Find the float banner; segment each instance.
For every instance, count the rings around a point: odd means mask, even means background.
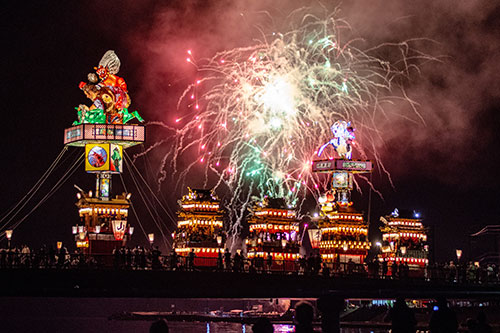
[[[85,170],[90,173],[107,171],[113,173],[121,173],[123,170],[123,148],[121,145],[104,143],[85,144]]]
[[[126,228],[127,222],[126,220],[113,220],[112,223],[112,228],[115,239],[116,240],[120,241],[123,240]]]
[[[371,172],[372,168],[372,162],[368,160],[358,160],[336,159],[330,160],[321,160],[313,161],[312,168],[312,172],[324,172],[339,171],[341,170],[346,171],[350,171],[356,173],[360,173]]]

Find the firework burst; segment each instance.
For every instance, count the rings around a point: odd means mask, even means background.
[[[285,33],[272,33],[253,45],[220,52],[210,59],[197,62],[189,50],[187,60],[197,68],[199,79],[186,89],[179,100],[179,108],[187,102],[193,108],[175,120],[176,126],[168,127],[175,130],[172,150],[163,159],[163,169],[174,170],[173,174],[184,184],[187,176],[203,167],[206,183],[212,174],[217,178],[215,187],[226,187],[231,195],[228,208],[232,222],[240,221],[252,196],[262,197],[267,196],[285,198],[289,205],[298,207],[308,191],[317,196],[327,185],[327,179],[311,173],[311,163],[321,146],[332,138],[330,126],[338,120],[350,121],[358,129],[357,138],[362,138],[353,144],[354,158],[373,158],[384,171],[373,142],[379,135],[373,114],[383,112],[380,101],[395,98],[394,87],[396,77],[407,75],[413,60],[430,58],[410,48],[411,43],[385,44],[364,51],[357,47],[361,40],[342,41],[340,37],[349,35],[350,29],[346,21],[336,18],[336,12],[322,19],[309,14],[301,15],[294,13],[291,21],[301,23]],[[394,61],[390,62],[375,56],[382,49],[395,48],[400,56]],[[178,162],[192,156],[195,151],[197,157],[180,170]],[[333,159],[335,151],[327,147],[322,155]],[[414,103],[402,95],[409,103]]]

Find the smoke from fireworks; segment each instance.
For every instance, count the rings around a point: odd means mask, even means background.
[[[226,187],[231,195],[228,205],[231,221],[240,221],[252,196],[283,197],[290,206],[299,206],[307,192],[317,195],[327,187],[328,179],[311,173],[311,163],[321,146],[332,138],[330,126],[338,120],[350,121],[358,130],[356,137],[361,139],[354,143],[354,158],[373,158],[383,171],[383,166],[374,147],[380,135],[374,116],[384,112],[382,104],[395,98],[403,98],[413,105],[404,93],[399,97],[394,94],[399,76],[407,76],[417,61],[430,58],[411,48],[411,43],[385,44],[365,51],[357,47],[361,40],[343,40],[350,32],[348,23],[336,17],[336,11],[322,19],[299,11],[291,14],[290,21],[301,23],[287,32],[266,34],[253,45],[220,52],[210,59],[197,62],[191,51],[187,51],[186,60],[198,69],[199,77],[181,96],[178,107],[188,104],[191,109],[174,121],[179,128],[162,125],[175,131],[173,147],[163,160],[163,167],[173,170],[173,174],[182,183],[202,167],[207,183],[211,175],[217,176],[216,187]],[[376,55],[384,52],[393,55],[395,50],[398,56],[390,61],[380,58]],[[186,167],[178,168],[179,162],[191,158],[194,151],[197,155]],[[322,155],[328,158],[336,157],[333,149],[327,148]]]

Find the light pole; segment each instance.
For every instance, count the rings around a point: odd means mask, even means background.
[[[5,233],[6,237],[8,241],[8,247],[10,250],[10,244],[13,232],[13,230],[6,230]]]
[[[457,264],[458,263],[460,262],[460,259],[462,255],[462,250],[460,249],[456,249]]]
[[[148,239],[151,247],[153,246],[154,238],[154,233],[149,233],[148,235]]]

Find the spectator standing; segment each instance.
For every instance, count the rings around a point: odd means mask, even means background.
[[[196,255],[193,248],[191,251],[188,256],[188,269],[193,270],[194,268],[194,262]]]
[[[228,249],[228,248],[225,249],[224,258],[224,263],[226,271],[231,269],[231,255]]]
[[[441,297],[437,299],[437,304],[434,308],[431,317],[429,325],[430,333],[456,333],[458,329],[458,323],[456,315],[454,311],[448,307],[446,299]]]
[[[272,267],[273,261],[273,260],[272,256],[270,252],[268,252],[266,260],[267,262],[267,269],[270,273]]]
[[[299,302],[295,308],[295,317],[294,319],[296,324],[295,327],[295,333],[313,333],[314,331],[312,324],[314,317],[314,312],[313,308],[311,304],[307,302]]]
[[[415,327],[417,323],[413,311],[408,306],[404,298],[398,297],[395,302],[393,307],[389,311],[384,321],[392,323],[391,327],[392,333],[415,333]]]

